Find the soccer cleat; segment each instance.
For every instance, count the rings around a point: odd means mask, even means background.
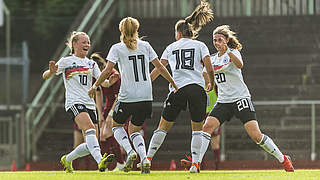
[[[284,169],[285,169],[286,172],[294,172],[294,168],[292,164],[290,156],[284,155],[284,162],[280,164],[282,164]]]
[[[137,164],[137,168],[140,169],[141,169],[142,165],[141,166],[141,162]],[[151,164],[152,158],[151,157],[147,157],[147,158],[150,162]]]
[[[192,165],[189,170],[190,173],[200,173],[200,163],[199,162],[197,163],[192,163]]]
[[[142,160],[141,165],[141,173],[144,174],[149,174],[150,173],[151,161],[147,158],[146,158]]]
[[[104,172],[106,169],[107,165],[111,163],[115,158],[115,155],[113,154],[109,154],[109,155],[106,153],[105,153],[102,158],[100,162],[98,164],[98,168],[100,172]]]
[[[192,158],[190,153],[185,153],[185,157],[187,157],[185,159],[181,159],[180,162],[181,166],[187,169],[189,169],[191,167],[192,163]]]
[[[73,172],[72,161],[70,162],[69,163],[66,159],[66,155],[64,155],[63,157],[62,155],[60,162],[64,167],[65,172],[68,173],[72,173]]]
[[[193,162],[186,159],[181,159],[180,162],[181,166],[187,169],[189,169],[191,167],[192,163]]]
[[[133,168],[133,164],[137,157],[137,155],[135,151],[133,150],[131,150],[128,155],[126,160],[125,165],[123,169],[124,172],[128,172]]]

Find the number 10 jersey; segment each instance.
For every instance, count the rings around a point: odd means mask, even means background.
[[[85,105],[87,109],[95,110],[95,103],[93,99],[89,97],[88,92],[92,85],[92,79],[93,77],[97,79],[101,74],[100,70],[97,65],[93,60],[89,60],[87,57],[81,58],[74,56],[69,56],[61,58],[56,64],[58,65],[58,69],[56,75],[63,73],[63,78],[66,91],[65,96],[66,98],[65,103],[65,107],[67,111],[72,105],[77,104],[81,104]]]

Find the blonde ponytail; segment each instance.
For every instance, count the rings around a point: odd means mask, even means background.
[[[140,25],[137,19],[131,17],[127,17],[127,18],[122,19],[120,23],[119,24],[119,29],[121,33],[120,40],[121,41],[126,44],[127,48],[132,50],[136,50],[137,48],[137,41],[139,38],[138,34],[138,30]]]

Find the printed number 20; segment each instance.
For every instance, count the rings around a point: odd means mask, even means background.
[[[214,75],[216,76],[215,77],[218,83],[221,83],[226,82],[226,78],[224,73],[219,73]]]
[[[236,102],[237,103],[238,111],[240,111],[249,107],[249,104],[247,99],[242,99]]]

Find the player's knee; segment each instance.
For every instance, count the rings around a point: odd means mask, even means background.
[[[209,116],[206,120],[205,124],[204,124],[202,129],[203,131],[208,133],[211,134],[220,126],[220,124],[218,120],[216,118],[212,117]]]
[[[212,130],[213,126],[207,123],[205,123],[202,128],[202,131],[206,132],[210,134],[213,134],[211,133],[215,130]]]

